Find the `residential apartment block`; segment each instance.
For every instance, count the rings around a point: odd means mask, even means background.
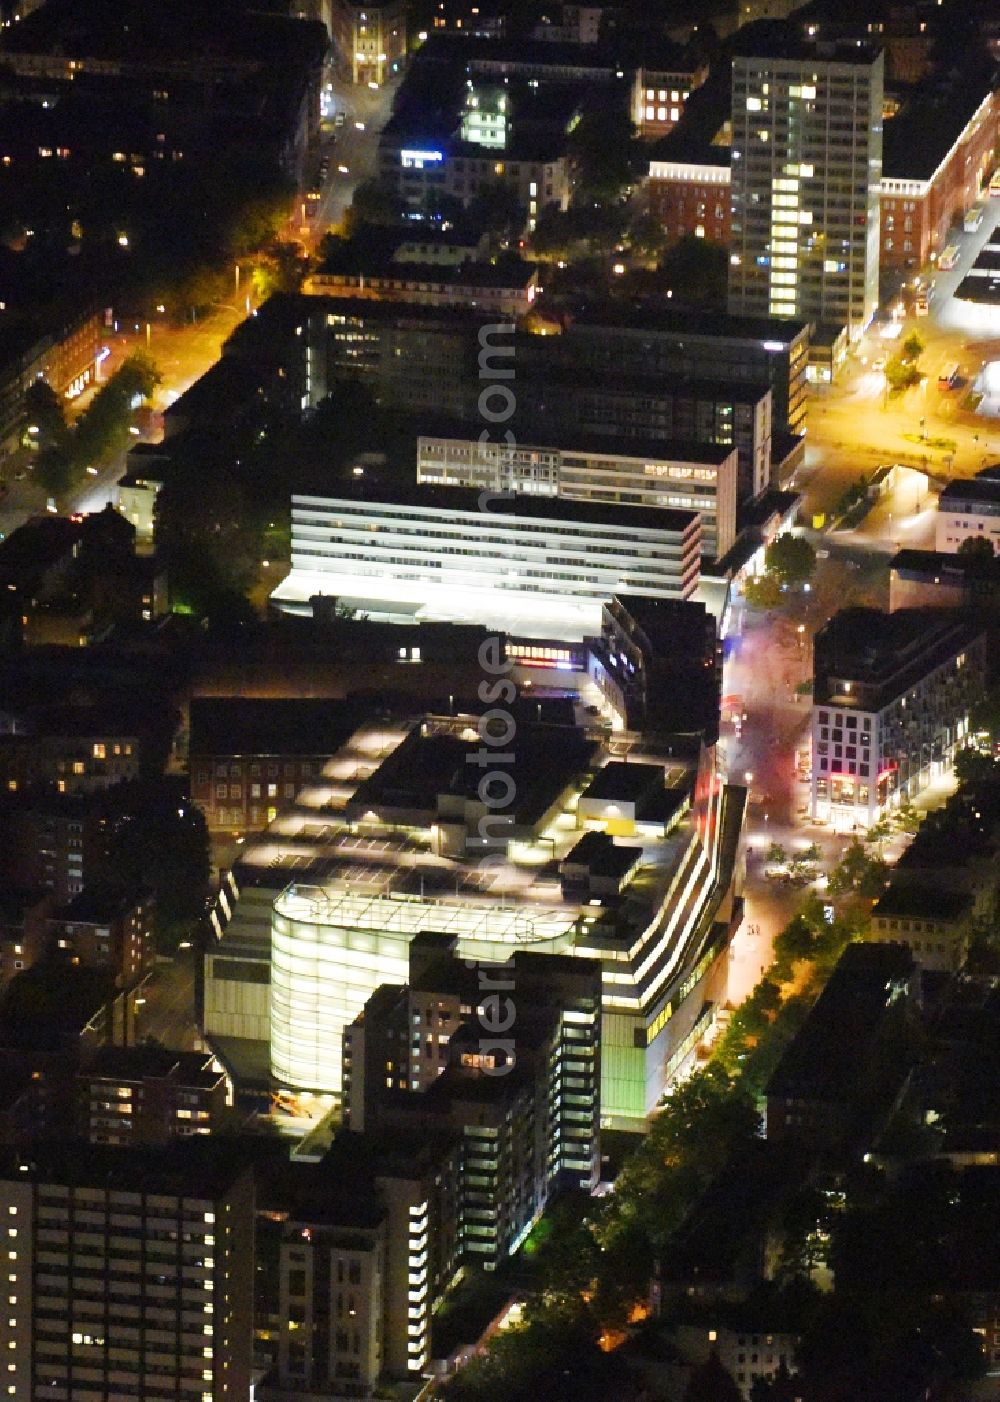
[[[883,58],[881,52],[859,44],[820,48],[794,41],[784,27],[765,24],[748,28],[732,66],[732,248],[728,305],[731,313],[795,317],[847,327],[850,340],[858,339],[874,314],[878,303],[879,204],[882,163]]]
[[[119,1047],[103,1046],[76,1079],[86,1135],[92,1144],[133,1145],[165,1144],[174,1139],[220,1132],[232,1090],[210,1053],[178,1052],[155,1046]]]
[[[493,1270],[515,1249],[544,1208],[557,1183],[593,1190],[599,1178],[601,969],[597,961],[517,952],[504,964],[471,967],[458,957],[455,937],[420,934],[409,945],[410,982],[404,987],[382,984],[344,1034],[344,1120],[352,1133],[391,1133],[394,1128],[461,1136],[457,1236],[459,1256]],[[517,1041],[492,1026],[506,1018],[517,989]]]
[[[983,538],[991,544],[996,554],[1000,548],[1000,469],[994,467],[986,469],[972,479],[957,479],[949,482],[938,496],[935,529],[935,547],[938,552],[954,555],[966,540],[973,538]]]
[[[7,1305],[0,1320],[0,1346],[7,1361],[8,1392],[17,1399],[109,1402],[121,1396],[139,1396],[159,1402],[226,1402],[249,1395],[253,1298],[253,1185],[244,1150],[210,1136],[139,1152],[66,1140],[34,1145],[29,1153],[0,1149],[0,1210],[7,1247]]]
[[[851,608],[834,615],[814,638],[811,805],[813,817],[831,820],[838,825],[873,824],[888,807],[910,800],[950,768],[956,748],[968,733],[970,711],[985,691],[986,638],[982,625],[939,610],[901,609],[891,613],[865,608]]]

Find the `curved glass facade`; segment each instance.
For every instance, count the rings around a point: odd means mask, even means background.
[[[409,941],[423,929],[458,935],[463,957],[503,962],[515,947],[528,947],[552,953],[571,953],[577,923],[558,910],[534,907],[511,910],[474,905],[457,906],[416,899],[353,896],[316,887],[291,886],[276,900],[272,924],[270,1015],[272,1076],[288,1088],[339,1093],[342,1084],[342,1033],[380,984],[405,984],[408,977]]]

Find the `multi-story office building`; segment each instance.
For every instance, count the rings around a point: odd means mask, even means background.
[[[486,500],[476,491],[419,486],[382,489],[361,484],[334,497],[294,496],[292,503],[292,571],[271,596],[277,607],[301,611],[315,596],[330,595],[359,604],[369,616],[404,622],[426,618],[479,623],[519,636],[576,639],[599,627],[601,604],[619,590],[668,599],[687,599],[698,585],[701,544],[701,520],[696,512],[632,506],[616,506],[612,519],[598,503],[498,495]]]
[[[221,1129],[231,1091],[225,1073],[219,1069],[210,1053],[177,1052],[158,1047],[106,1047],[102,1048],[77,1079],[85,1132],[91,1143],[118,1145],[166,1144],[170,1139],[214,1133]]]
[[[988,468],[971,480],[958,479],[948,482],[938,498],[935,528],[935,547],[938,552],[956,554],[964,542],[972,538],[981,538],[989,542],[996,554],[1000,549],[1000,468]]]
[[[816,636],[814,648],[811,799],[813,816],[849,825],[874,823],[888,807],[910,800],[950,767],[956,748],[968,733],[969,713],[985,690],[986,638],[982,626],[939,610],[901,609],[889,614],[876,609],[850,608],[835,615]]]
[[[644,384],[666,377],[715,385],[738,397],[749,385],[772,390],[772,426],[774,434],[802,433],[805,427],[809,322],[780,316],[747,316],[672,310],[661,307],[623,307],[605,303],[579,312],[559,335],[526,335],[516,341],[518,375],[543,372],[544,368],[575,369],[591,376],[591,383],[603,382],[606,376],[637,378]],[[663,431],[649,426],[642,430],[647,436]],[[669,436],[691,436],[673,431]]]
[[[702,734],[706,744],[714,744],[718,738],[722,674],[721,651],[712,614],[701,604],[688,602],[679,607],[671,603],[621,595],[604,605],[600,638],[592,639],[587,671],[627,729],[651,733]]]
[[[545,323],[542,334],[517,329],[513,322],[498,329],[494,318],[475,308],[395,305],[389,302],[282,295],[270,298],[227,344],[227,354],[237,350],[253,363],[279,364],[294,381],[303,409],[313,406],[328,393],[330,384],[348,378],[361,380],[384,406],[479,421],[478,401],[484,387],[480,364],[505,366],[509,352],[517,364],[519,417],[523,420],[522,392],[531,382],[559,372],[579,372],[580,382],[594,389],[608,379],[637,381],[637,390],[665,379],[715,388],[721,413],[725,401],[750,403],[753,390],[772,390],[772,435],[802,434],[805,423],[810,323],[774,317],[748,317],[651,307],[596,306],[577,312],[565,326]],[[645,437],[691,438],[692,432],[664,429],[661,419],[646,421],[636,410],[632,433]],[[588,431],[608,431],[607,423],[575,425]]]
[[[846,327],[852,341],[862,334],[878,303],[879,201],[882,161],[883,58],[881,52],[860,44],[825,46],[802,44],[785,27],[766,25],[749,28],[732,63],[732,245],[728,308],[735,314],[784,316]]]
[[[0,1149],[0,1215],[5,1225],[8,1298],[0,1322],[0,1347],[7,1362],[7,1393],[16,1399],[108,1402],[124,1396],[190,1402],[226,1402],[250,1396],[254,1273],[253,1183],[244,1148],[208,1136],[143,1151],[115,1149],[62,1139],[33,1146],[30,1153]]]
[[[725,445],[711,446],[685,442],[622,440],[579,434],[575,439],[533,436],[509,446],[504,442],[484,442],[456,428],[452,434],[420,435],[417,444],[417,481],[428,485],[464,487],[497,492],[696,511],[701,516],[703,550],[713,558],[723,555],[735,540],[738,457],[736,448]]]
[[[740,505],[764,492],[772,475],[772,396],[769,388],[734,386],[675,377],[606,371],[597,380],[579,369],[540,369],[535,376],[530,368],[519,389],[519,406],[550,433],[569,434],[576,425],[588,434],[637,442],[661,440],[736,447],[737,453],[736,501]]]

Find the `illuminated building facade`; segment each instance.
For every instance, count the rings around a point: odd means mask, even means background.
[[[546,441],[535,436],[510,446],[503,442],[482,442],[479,438],[420,435],[417,446],[417,479],[420,483],[587,501],[698,511],[701,518],[704,553],[713,557],[722,556],[735,541],[738,463],[736,447],[686,443],[621,441],[580,434],[576,440]]]
[[[252,902],[236,901],[232,948],[226,926],[206,956],[206,1017],[216,1026],[212,1004],[219,994],[232,1006],[234,984],[218,981],[219,963],[242,964],[251,909],[260,928],[261,965],[270,981],[251,990],[267,999],[272,1077],[281,1088],[335,1094],[342,1090],[342,1035],[380,984],[406,984],[411,942],[427,930],[453,936],[461,958],[501,962],[518,951],[600,960],[602,972],[601,1112],[604,1125],[638,1129],[654,1108],[667,1082],[711,1025],[716,1007],[724,1000],[728,942],[738,921],[744,792],[718,782],[709,750],[659,766],[658,800],[637,815],[621,817],[628,798],[610,791],[630,777],[611,770],[595,811],[577,814],[577,803],[609,756],[574,729],[546,725],[517,727],[514,810],[491,814],[476,794],[480,771],[465,760],[479,745],[474,717],[429,717],[416,727],[364,726],[332,762],[322,781],[245,851],[235,878]],[[620,924],[621,903],[565,889],[548,864],[567,855],[585,831],[606,832],[641,857],[642,883],[630,885],[630,923]],[[485,818],[493,846],[478,835]]]
[[[361,600],[368,617],[397,621],[475,621],[517,635],[578,639],[599,628],[601,604],[619,590],[662,598],[688,599],[698,584],[702,526],[696,512],[622,505],[611,514],[595,502],[542,499],[529,495],[502,497],[484,507],[479,492],[457,488],[443,490],[425,485],[381,489],[361,483],[333,497],[295,496],[292,501],[292,571],[271,596],[278,608],[301,611],[317,595]]]
[[[838,612],[815,637],[814,650],[811,803],[813,817],[845,825],[871,825],[890,807],[909,801],[950,768],[955,751],[969,732],[969,715],[985,688],[986,640],[982,627],[936,609],[900,609],[888,614],[876,609],[854,608]]]
[[[791,42],[783,30],[774,42],[749,36],[745,50],[734,57],[732,75],[732,246],[728,305],[731,313],[793,317],[847,327],[850,340],[859,338],[874,314],[878,303],[879,205],[882,164],[883,55],[858,43],[833,50]]]
[[[101,1402],[124,1396],[191,1402],[225,1402],[250,1395],[253,1309],[253,1182],[244,1151],[207,1135],[139,1151],[61,1140],[33,1147],[29,1155],[6,1149],[0,1159],[0,1213],[6,1230],[8,1298],[0,1323],[8,1393],[19,1399],[91,1399]]]

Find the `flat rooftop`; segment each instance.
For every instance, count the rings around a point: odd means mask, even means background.
[[[665,787],[665,770],[663,766],[612,760],[601,768],[580,797],[597,801],[614,801],[637,802],[651,793]]]
[[[943,890],[935,886],[904,883],[898,883],[891,886],[879,899],[872,911],[874,917],[910,917],[951,921],[958,921],[970,912],[972,904],[971,897],[965,893]]]
[[[306,698],[196,698],[190,701],[190,752],[192,756],[241,755],[331,755],[349,738],[360,718],[356,708],[343,701]]]
[[[132,1194],[154,1193],[210,1202],[227,1191],[251,1168],[245,1140],[213,1134],[174,1139],[149,1148],[133,1145],[122,1148],[69,1139],[35,1142],[29,1150],[0,1147],[0,1175],[5,1181],[79,1185]]]
[[[880,706],[912,685],[914,681],[977,639],[983,629],[960,615],[945,610],[928,608],[901,609],[888,613],[876,608],[854,607],[835,613],[814,639],[814,704],[836,704]],[[835,703],[832,690],[835,681],[846,679],[863,688],[881,688],[877,696],[857,694],[854,698],[838,691]]]
[[[871,66],[882,50],[878,45],[849,40],[838,41],[826,39],[811,41],[804,38],[800,28],[791,22],[764,19],[741,27],[729,46],[735,61],[765,59],[779,64],[786,63],[844,64],[852,66]]]
[[[664,303],[623,306],[606,302],[579,310],[572,318],[572,327],[595,332],[605,327],[617,330],[634,330],[636,334],[653,332],[669,337],[702,340],[726,339],[738,342],[759,342],[761,350],[770,351],[764,342],[774,342],[774,352],[784,351],[795,341],[808,333],[808,323],[791,318],[744,316],[721,311],[686,311]]]
[[[699,520],[698,512],[616,504],[613,515],[608,512],[606,504],[591,502],[505,493],[496,497],[502,508],[484,510],[480,490],[455,487],[441,487],[421,483],[381,484],[360,482],[339,484],[336,492],[328,495],[295,493],[292,498],[293,534],[296,510],[304,513],[314,509],[335,510],[338,503],[360,506],[409,508],[452,516],[469,514],[506,523],[523,520],[581,524],[602,531],[621,527],[660,534],[670,533],[682,535],[689,531]]]
[[[968,479],[956,479],[948,482],[941,492],[939,499],[939,509],[948,509],[951,504],[982,503],[1000,506],[1000,482],[989,478],[976,477]]]
[[[294,568],[271,594],[269,603],[280,612],[304,615],[312,612],[311,599],[317,596],[331,596],[377,623],[412,624],[429,622],[478,625],[492,632],[523,640],[576,643],[600,633],[602,600],[573,601],[562,595],[479,589],[456,590],[415,581],[380,579],[365,575]]]
[[[569,454],[580,453],[647,461],[660,460],[716,465],[723,463],[736,450],[734,445],[704,443],[683,439],[648,439],[562,430],[557,432],[543,426],[539,430],[533,425],[521,426],[515,419],[508,425],[516,440],[516,449],[522,451],[536,448]],[[414,430],[420,438],[459,441],[478,440],[482,426],[458,419],[428,419],[421,416],[416,422],[420,427]],[[762,396],[758,390],[753,396],[755,401]]]
[[[931,79],[910,91],[896,115],[883,124],[883,178],[919,180],[929,180],[947,155],[992,89],[992,79],[966,71],[949,80]]]

